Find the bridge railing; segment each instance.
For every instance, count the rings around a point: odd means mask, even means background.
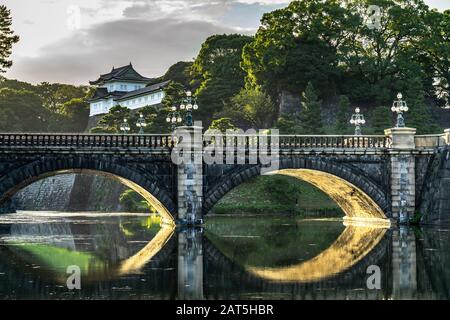
[[[171,135],[120,135],[98,134],[39,134],[29,133],[23,134],[17,133],[5,134],[0,134],[0,148],[5,146],[12,147],[76,147],[87,148],[91,147],[136,148],[170,148],[174,147],[174,142]]]
[[[363,136],[345,135],[281,135],[273,137],[269,135],[227,135],[222,137],[218,137],[213,135],[205,135],[205,141],[204,146],[212,145],[221,146],[224,148],[246,148],[250,149],[260,147],[269,149],[272,148],[277,148],[281,150],[288,149],[381,149],[388,148],[390,144],[390,138],[383,135],[367,135]]]
[[[445,140],[445,135],[443,134],[435,134],[433,135],[417,135],[414,137],[415,143],[415,147],[421,149],[430,149],[442,147],[448,144]]]

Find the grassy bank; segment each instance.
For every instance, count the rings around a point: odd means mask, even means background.
[[[278,175],[272,175],[270,176],[259,176],[237,187],[228,193],[213,209],[211,214],[295,214],[303,216],[330,217],[337,217],[344,216],[337,204],[321,191],[310,184],[293,177]]]

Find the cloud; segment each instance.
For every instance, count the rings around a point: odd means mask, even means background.
[[[236,29],[221,26],[210,22],[200,21],[181,21],[173,19],[163,19],[150,21],[138,19],[124,19],[96,25],[87,30],[77,32],[72,36],[42,48],[37,57],[17,57],[9,78],[19,75],[21,80],[33,82],[50,81],[80,84],[87,84],[89,80],[93,80],[101,73],[109,72],[112,66],[119,66],[127,64],[131,61],[138,71],[148,77],[160,76],[173,64],[182,60],[191,60],[197,55],[201,44],[209,36],[213,34],[236,33]]]
[[[234,1],[228,1],[218,0],[214,1],[192,0],[156,0],[154,1],[139,1],[126,8],[123,13],[125,17],[134,18],[144,18],[149,20],[153,20],[156,18],[168,18],[184,20],[200,20],[213,21],[232,7]]]
[[[184,20],[200,20],[215,21],[228,12],[243,5],[251,5],[258,10],[264,10],[264,7],[271,7],[289,3],[287,0],[213,0],[209,1],[201,0],[153,0],[151,1],[130,1],[131,5],[124,10],[124,16],[129,17],[136,17],[150,19],[157,17],[169,17]]]

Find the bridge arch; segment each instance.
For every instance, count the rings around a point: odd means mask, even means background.
[[[359,219],[372,219],[376,221],[386,219],[389,214],[389,200],[386,192],[380,186],[365,175],[363,171],[351,167],[345,164],[326,159],[296,158],[283,159],[278,162],[278,169],[264,174],[280,174],[292,176],[310,183],[324,192],[337,203],[344,212],[347,218],[358,220]],[[231,190],[254,177],[261,175],[261,165],[256,165],[252,166],[242,166],[243,168],[224,176],[209,189],[205,190],[205,199],[203,207],[203,213],[207,214],[217,202],[221,199]]]
[[[116,162],[110,158],[78,156],[71,156],[69,157],[47,157],[34,160],[21,166],[15,168],[0,178],[0,204],[1,204],[25,187],[36,181],[56,175],[76,173],[91,173],[111,177],[119,181],[131,189],[137,192],[153,206],[155,207],[162,216],[165,222],[173,223],[176,211],[176,206],[169,193],[162,187],[157,178],[148,173],[140,172],[137,168]]]

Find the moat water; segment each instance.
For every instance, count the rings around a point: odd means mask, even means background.
[[[158,217],[145,214],[115,214],[40,212],[21,212],[0,216],[0,299],[266,299],[450,299],[450,232],[449,228],[387,228],[346,224],[341,219],[324,219],[310,220],[293,217],[208,217],[204,229],[178,229],[163,225]]]

